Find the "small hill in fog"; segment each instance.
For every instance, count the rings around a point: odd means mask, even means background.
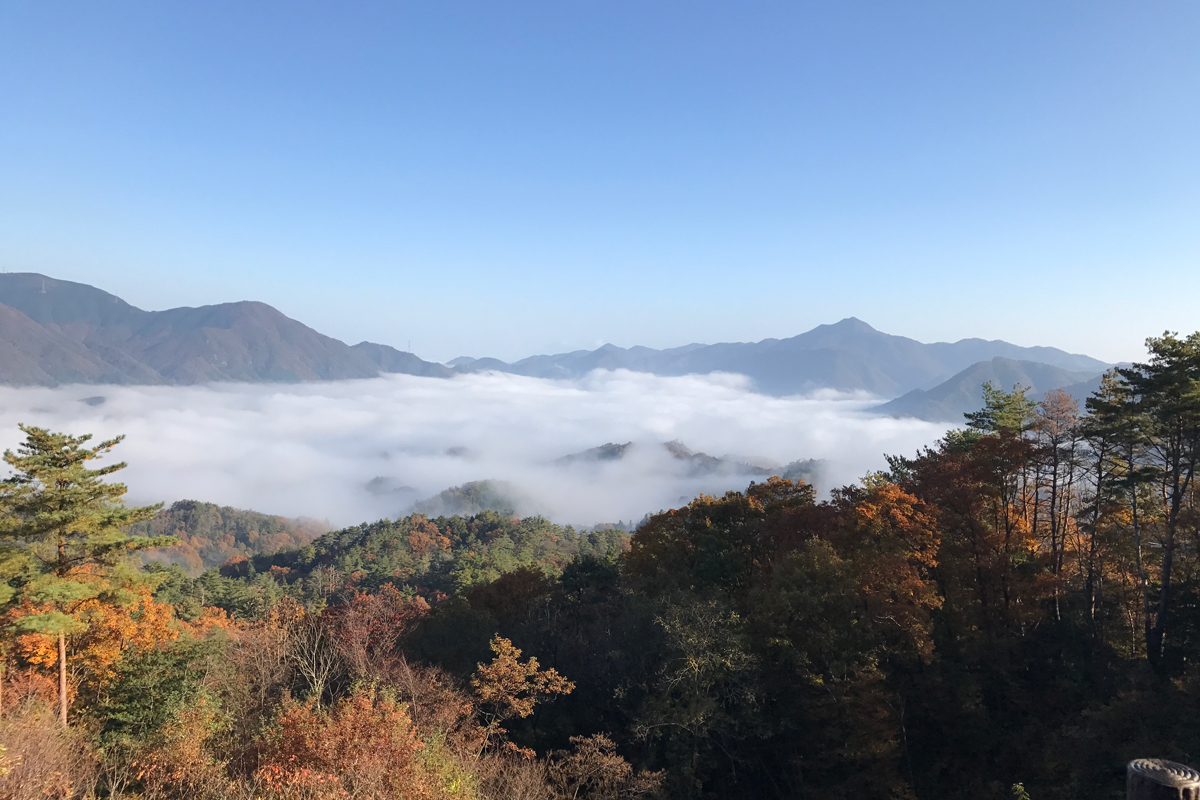
[[[453,516],[472,516],[489,511],[511,516],[520,512],[527,513],[520,493],[513,484],[497,480],[480,480],[449,488],[432,497],[413,504],[410,512],[430,517]]]
[[[678,440],[661,443],[662,448],[674,459],[682,464],[690,476],[699,476],[716,474],[735,475],[755,479],[778,476],[815,485],[825,462],[815,459],[797,460],[783,466],[766,459],[729,455],[715,457],[702,452],[694,451]],[[627,457],[637,446],[633,441],[620,444],[610,443],[559,458],[555,463],[564,466],[619,461]]]

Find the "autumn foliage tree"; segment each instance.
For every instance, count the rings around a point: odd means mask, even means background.
[[[397,797],[429,798],[438,796],[434,782],[424,771],[417,755],[424,748],[405,706],[386,693],[363,689],[343,698],[329,709],[320,709],[313,699],[303,704],[286,699],[278,714],[263,735],[259,746],[259,767],[256,774],[267,789],[278,795],[287,796],[392,798]]]
[[[18,628],[22,620],[58,611],[78,627],[69,638],[88,724],[52,730],[100,743],[87,757],[105,771],[110,797],[136,790],[146,797],[456,797],[546,800],[644,797],[997,800],[1022,795],[1054,800],[1116,796],[1127,759],[1150,754],[1195,763],[1200,746],[1200,528],[1200,338],[1152,338],[1148,362],[1108,374],[1083,411],[1069,395],[985,386],[981,410],[916,455],[888,458],[889,468],[821,496],[806,484],[775,478],[652,515],[629,537],[495,515],[401,519],[333,531],[299,550],[251,556],[193,578],[177,567],[147,566],[161,584],[125,578],[115,555],[78,564],[64,576],[82,586],[122,589],[122,603],[100,591],[66,605],[39,591],[34,556],[53,567],[55,548],[28,532],[37,514],[15,515],[24,484],[8,484],[6,499],[7,652],[40,676],[57,661],[57,636]],[[17,753],[9,722],[24,711],[0,718],[0,744]],[[138,767],[121,761],[113,742],[129,742]],[[22,705],[47,716],[41,699]]]
[[[491,662],[479,665],[470,685],[480,704],[488,735],[499,735],[504,733],[501,723],[507,719],[528,717],[532,714],[536,703],[560,695],[570,694],[576,685],[553,669],[540,669],[538,659],[531,657],[521,662],[522,651],[514,646],[510,640],[497,636],[490,643],[494,656]]]
[[[120,661],[130,655],[169,644],[179,639],[181,627],[177,626],[173,606],[156,601],[148,584],[136,584],[128,587],[129,595],[124,604],[106,603],[99,597],[82,600],[74,609],[75,617],[87,620],[87,626],[71,636],[71,664],[77,676],[75,691],[82,692],[88,701],[96,701],[117,676]],[[20,633],[14,638],[12,653],[28,664],[43,668],[56,666],[58,657],[57,636],[36,632]],[[9,626],[20,630],[25,617],[38,613],[48,607],[27,602],[8,610],[4,617]]]
[[[354,589],[343,603],[329,610],[335,633],[335,643],[348,668],[357,678],[376,681],[393,677],[400,655],[398,647],[403,637],[430,609],[423,598],[405,598],[390,582],[373,594]]]
[[[159,507],[126,508],[122,500],[127,488],[121,483],[108,483],[103,479],[125,467],[123,461],[91,470],[86,464],[110,452],[121,440],[120,436],[87,448],[91,435],[74,436],[22,425],[26,439],[16,452],[5,450],[4,459],[15,473],[0,485],[0,534],[10,555],[11,578],[3,589],[9,597],[29,606],[30,610],[15,621],[17,630],[56,637],[59,678],[59,712],[62,725],[67,723],[67,637],[88,630],[97,611],[138,601],[136,587],[148,578],[135,568],[131,556],[140,549],[171,544],[174,539],[130,536],[122,530],[153,515]]]

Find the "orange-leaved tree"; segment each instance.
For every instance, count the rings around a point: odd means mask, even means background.
[[[121,483],[108,483],[103,479],[126,466],[122,461],[91,470],[86,464],[109,453],[124,437],[117,437],[87,448],[91,435],[73,436],[32,426],[19,426],[27,440],[16,451],[6,450],[3,457],[15,473],[0,484],[0,539],[5,545],[7,581],[0,600],[31,604],[38,609],[15,620],[16,631],[47,635],[58,639],[59,717],[65,726],[67,718],[67,637],[85,631],[90,626],[88,608],[129,605],[140,598],[134,587],[151,579],[133,564],[134,552],[148,547],[172,545],[174,538],[129,536],[122,530],[153,515],[159,506],[126,508],[122,500],[127,488]]]
[[[486,724],[487,737],[505,733],[499,723],[515,717],[525,718],[531,715],[537,702],[558,695],[570,694],[576,685],[553,669],[540,670],[538,659],[531,657],[522,663],[520,659],[522,652],[508,639],[496,635],[489,644],[495,655],[491,662],[479,665],[471,682],[472,688],[481,705],[481,714]]]
[[[270,793],[287,797],[299,796],[319,798],[348,796],[437,797],[436,781],[426,774],[417,756],[425,746],[417,734],[405,705],[387,694],[369,690],[359,690],[323,711],[313,699],[301,704],[286,698],[277,717],[267,728],[259,744],[259,768],[256,775]]]
[[[143,651],[176,640],[184,627],[201,632],[201,626],[187,626],[175,619],[174,606],[154,600],[150,585],[138,584],[128,588],[133,597],[127,605],[107,604],[97,597],[81,601],[74,610],[75,617],[86,621],[87,627],[72,636],[71,670],[81,675],[76,689],[92,700],[98,697],[117,675],[117,662],[130,652]],[[13,652],[30,665],[45,668],[57,664],[57,636],[37,632],[18,634]],[[53,604],[35,604],[27,600],[9,611],[3,618],[8,627],[19,630],[25,618],[53,610]]]

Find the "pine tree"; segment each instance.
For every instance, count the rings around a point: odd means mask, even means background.
[[[1147,338],[1146,345],[1151,357],[1149,361],[1117,370],[1127,393],[1127,400],[1122,410],[1136,425],[1141,435],[1143,465],[1160,503],[1164,529],[1160,544],[1161,556],[1158,593],[1154,623],[1147,632],[1147,656],[1156,667],[1161,660],[1168,621],[1173,569],[1181,518],[1187,514],[1186,501],[1200,461],[1200,331],[1182,339],[1168,331],[1161,337]]]
[[[105,477],[127,466],[124,461],[89,470],[86,463],[109,453],[124,437],[104,441],[92,447],[85,446],[92,435],[72,436],[21,424],[26,439],[16,453],[6,449],[2,457],[16,473],[0,484],[0,538],[11,561],[17,563],[1,600],[28,601],[41,610],[19,619],[17,630],[58,638],[59,708],[61,723],[67,723],[67,637],[88,628],[88,620],[78,610],[86,600],[117,606],[127,605],[137,599],[132,587],[153,577],[141,571],[133,556],[137,550],[174,544],[174,538],[129,536],[122,529],[151,517],[161,506],[130,508],[124,506],[125,484],[104,482]]]
[[[1030,429],[1036,406],[1036,402],[1026,396],[1030,388],[1016,384],[1011,392],[1006,392],[989,381],[981,385],[985,407],[978,411],[964,414],[970,429],[986,434],[1003,433],[1020,436]]]

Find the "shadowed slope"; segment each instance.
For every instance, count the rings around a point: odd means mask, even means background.
[[[381,372],[447,376],[450,370],[386,346],[364,343],[353,347],[317,332],[261,302],[240,302],[147,313],[108,293],[83,284],[57,280],[33,273],[0,274],[0,381],[10,384],[109,383],[166,383],[187,384],[214,381],[302,381],[376,377]]]
[[[1006,391],[1017,385],[1029,387],[1031,397],[1038,397],[1053,389],[1084,385],[1089,385],[1094,373],[1069,371],[1041,363],[1000,358],[995,358],[973,365],[941,384],[929,390],[915,390],[880,406],[874,407],[873,411],[899,417],[912,417],[932,421],[961,422],[965,413],[979,410],[982,406],[982,385],[989,381]]]

